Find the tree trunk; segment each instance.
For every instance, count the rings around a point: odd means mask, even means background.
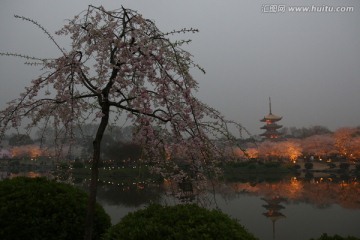
[[[101,148],[101,143],[104,132],[108,124],[109,116],[109,104],[103,104],[102,109],[103,116],[97,131],[96,136],[93,142],[93,156],[91,168],[91,180],[89,188],[90,193],[88,202],[87,213],[85,221],[85,229],[84,240],[92,240],[92,236],[94,220],[95,208],[97,192],[98,179],[99,175],[99,168]]]

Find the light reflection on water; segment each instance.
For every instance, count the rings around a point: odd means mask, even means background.
[[[238,219],[241,224],[261,240],[306,240],[319,237],[323,232],[331,235],[338,234],[344,236],[352,235],[360,238],[360,185],[355,177],[344,180],[340,179],[326,178],[298,179],[293,177],[274,182],[236,182],[219,184],[216,189],[215,200],[210,195],[211,203],[210,207],[216,207],[215,202],[220,209],[232,217]],[[114,183],[108,184],[102,184],[98,191],[98,200],[111,217],[113,223],[117,223],[126,214],[141,208],[152,202],[158,202],[166,204],[175,204],[177,200],[164,194],[163,186],[155,184],[140,188],[133,184],[127,187]],[[76,185],[86,189],[87,182],[77,178]],[[33,178],[40,175],[35,172],[24,174]]]
[[[318,237],[323,233],[331,235],[338,234],[344,236],[350,235],[360,237],[359,223],[360,219],[360,184],[353,180],[335,182],[328,180],[313,179],[305,181],[292,178],[288,180],[269,183],[265,182],[259,183],[229,183],[218,188],[215,197],[219,208],[226,213],[235,218],[251,232],[261,240],[305,240]],[[172,204],[177,200],[164,196],[159,187],[152,190],[142,190],[134,189],[122,192],[114,190],[123,199],[132,199],[136,196],[141,199],[132,205],[126,202],[110,200],[111,196],[104,197],[104,191],[100,190],[98,199],[112,218],[114,224],[129,212],[143,207],[150,202],[160,202]],[[105,186],[109,190],[112,186]]]
[[[311,238],[319,237],[323,233],[327,233],[331,235],[337,234],[345,236],[350,235],[359,237],[360,235],[358,224],[360,220],[360,209],[345,209],[338,205],[333,205],[326,208],[319,208],[311,203],[297,202],[282,202],[281,205],[285,207],[281,211],[285,218],[275,219],[273,224],[272,219],[263,215],[267,210],[262,206],[266,203],[258,196],[253,196],[246,194],[242,194],[237,197],[229,201],[219,200],[220,208],[226,213],[238,219],[249,231],[253,233],[261,240],[275,239],[278,240],[307,240]]]

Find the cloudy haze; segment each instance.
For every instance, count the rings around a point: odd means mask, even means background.
[[[146,18],[152,19],[163,32],[190,26],[199,29],[200,33],[183,36],[194,41],[185,49],[193,54],[196,62],[206,69],[206,75],[194,71],[193,74],[200,84],[199,98],[220,111],[228,118],[242,123],[253,134],[259,134],[261,124],[259,120],[268,113],[268,97],[271,97],[273,113],[284,117],[280,124],[285,126],[308,127],[316,125],[323,125],[333,130],[345,126],[354,127],[360,125],[360,1],[305,1],[203,0],[104,0],[100,1],[72,0],[0,0],[0,52],[17,52],[39,57],[55,57],[61,55],[58,51],[41,31],[30,24],[14,18],[14,14],[21,15],[37,20],[52,33],[60,28],[70,18],[86,9],[88,4],[102,5],[107,9],[116,9],[122,6],[139,11]],[[0,108],[4,107],[6,102],[16,97],[31,80],[40,74],[37,70],[22,64],[22,60],[9,57],[0,57]],[[290,12],[288,8],[292,6],[320,6],[325,7],[352,6],[353,12]],[[285,12],[270,13],[270,5],[285,6]],[[64,48],[69,49],[67,40],[61,38],[57,40]]]

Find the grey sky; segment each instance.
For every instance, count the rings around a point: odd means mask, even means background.
[[[200,84],[199,98],[220,111],[228,118],[240,122],[254,134],[259,134],[261,124],[259,120],[268,113],[268,97],[271,96],[273,113],[283,116],[282,125],[286,126],[307,127],[315,125],[327,126],[332,130],[345,126],[354,127],[360,125],[360,1],[332,1],[328,0],[310,1],[198,0],[99,0],[95,1],[75,0],[0,0],[0,52],[17,52],[42,57],[54,57],[60,54],[57,50],[42,32],[30,24],[14,18],[14,14],[26,16],[38,21],[52,33],[64,24],[66,20],[86,9],[88,4],[101,5],[108,9],[118,9],[121,5],[139,11],[144,17],[154,20],[161,30],[166,31],[188,27],[198,28],[200,32],[196,34],[183,36],[194,41],[185,48],[193,54],[196,62],[205,68],[207,73],[203,75],[199,72],[192,73]],[[0,56],[0,108],[4,107],[6,102],[16,97],[30,81],[40,73],[30,67],[23,65],[20,59]],[[355,11],[346,13],[333,13],[325,12],[299,13],[289,12],[288,6],[353,6]],[[285,13],[264,13],[262,9],[268,12],[270,4],[285,5],[286,9]],[[68,49],[66,39],[58,39],[59,43]]]

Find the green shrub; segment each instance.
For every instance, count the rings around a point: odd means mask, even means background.
[[[224,240],[228,239],[247,240],[257,240],[254,236],[248,232],[235,220],[223,213],[217,210],[208,210],[193,204],[187,205],[167,206],[151,205],[145,209],[134,212],[127,215],[117,224],[110,228],[108,232],[104,236],[103,240],[145,240],[149,239],[154,240],[176,240],[199,239],[206,240],[219,239]]]
[[[86,193],[70,185],[47,180],[44,178],[30,178],[20,177],[18,178],[4,180],[0,182],[0,239],[5,240],[63,240],[67,239],[72,240],[83,239],[87,202],[88,197]],[[104,233],[111,225],[110,219],[101,206],[97,204],[96,208],[93,239],[100,239],[100,235]]]
[[[329,163],[326,165],[328,165],[330,169],[332,169],[336,168],[336,164],[334,163]]]
[[[309,162],[306,162],[304,166],[305,168],[305,169],[309,170],[313,168],[313,163]]]
[[[356,164],[355,169],[356,171],[360,171],[360,164]]]
[[[295,164],[294,167],[294,169],[298,170],[302,168],[301,167],[299,164]]]
[[[73,168],[82,169],[80,168],[85,168],[85,164],[84,163],[79,161],[75,161],[72,165]]]
[[[351,237],[352,236],[346,237],[342,237],[338,235],[330,236],[326,235],[328,234],[322,234],[324,235],[320,235],[322,236],[316,239],[309,239],[312,240],[360,240],[359,238]]]
[[[249,163],[251,164],[247,165],[247,168],[250,169],[256,169],[258,165],[255,163]]]
[[[265,165],[266,168],[276,168],[280,167],[280,162],[266,162]]]
[[[349,169],[350,165],[349,163],[340,163],[339,166],[340,169],[345,171]]]
[[[283,165],[285,166],[284,167],[290,170],[300,170],[301,168],[301,166],[299,164],[287,163]]]

